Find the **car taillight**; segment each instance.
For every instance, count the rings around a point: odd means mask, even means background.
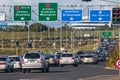
[[[22,63],[18,62],[19,65]]]
[[[95,60],[95,57],[91,58],[94,60]]]
[[[74,57],[71,58],[74,59]]]
[[[62,58],[59,59],[62,60]]]
[[[43,61],[42,57],[41,59],[40,57],[40,63],[44,62]]]
[[[86,58],[83,57],[82,59],[84,60]]]
[[[24,59],[22,57],[22,64],[24,64]]]
[[[55,61],[54,57],[52,60]]]
[[[0,62],[0,65],[5,65],[7,63],[3,62]]]

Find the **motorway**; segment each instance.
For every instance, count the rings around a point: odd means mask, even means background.
[[[84,80],[81,78],[94,77],[92,76],[107,75],[117,75],[118,73],[118,71],[116,70],[109,70],[104,68],[105,64],[104,62],[100,62],[96,65],[88,64],[82,65],[84,64],[80,64],[78,67],[74,67],[70,65],[71,66],[59,67],[50,67],[50,72],[48,73],[43,73],[40,71],[31,71],[31,73],[29,73],[23,74],[23,73],[18,71],[11,73],[6,73],[1,71],[0,74],[0,80]]]

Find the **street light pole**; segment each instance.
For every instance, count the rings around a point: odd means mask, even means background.
[[[30,34],[29,36],[30,30],[29,32],[30,28],[29,30],[29,25],[27,25],[28,29],[28,44],[30,42],[30,38],[29,40]]]
[[[3,28],[2,30],[2,50],[3,48]]]
[[[61,26],[60,33],[60,51],[62,48],[62,28]]]
[[[120,57],[120,26],[119,28],[119,59]],[[119,70],[119,77],[120,75],[120,68]]]
[[[72,30],[72,26],[71,28],[71,50],[73,50],[73,46],[72,41],[73,41]]]
[[[67,48],[67,39],[68,41],[67,36],[67,25],[65,26],[66,28],[66,50]]]
[[[27,47],[29,47],[30,39],[30,37],[29,32],[30,34],[29,23],[27,22],[25,22],[26,27],[27,25],[28,31],[28,42]]]

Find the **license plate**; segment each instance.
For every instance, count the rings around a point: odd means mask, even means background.
[[[33,60],[28,61],[31,63],[32,63],[36,62]]]
[[[70,63],[67,61],[65,61],[65,63]]]
[[[30,63],[34,63],[34,61],[30,61]]]

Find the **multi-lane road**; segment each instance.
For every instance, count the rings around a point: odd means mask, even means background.
[[[0,74],[0,80],[82,80],[84,78],[96,76],[103,75],[117,75],[118,73],[118,71],[116,70],[109,70],[104,68],[105,64],[106,63],[101,62],[96,65],[88,64],[83,65],[79,65],[78,67],[69,66],[61,67],[52,67],[50,68],[50,72],[48,73],[43,73],[40,71],[31,71],[31,73],[29,73],[23,74],[22,72],[16,71],[18,72],[9,73],[5,73],[1,71]]]

